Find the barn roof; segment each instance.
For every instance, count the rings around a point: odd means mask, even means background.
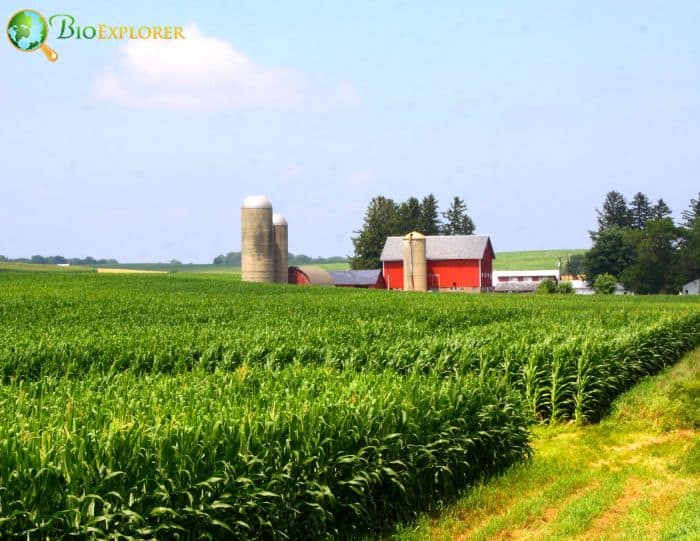
[[[428,260],[482,259],[488,247],[496,258],[489,237],[485,235],[456,235],[452,236],[426,236],[426,256]],[[402,237],[392,236],[387,238],[380,259],[382,261],[394,261],[403,259],[403,250]]]
[[[326,285],[333,286],[333,280],[329,272],[322,268],[317,266],[299,266],[297,267],[289,267],[292,269],[296,269],[306,275],[312,285]]]
[[[375,285],[377,282],[382,269],[375,269],[373,270],[356,270],[330,271],[329,272],[336,286],[362,286]]]

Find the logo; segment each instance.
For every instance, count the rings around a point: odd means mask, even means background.
[[[39,12],[29,9],[24,9],[14,14],[7,23],[7,35],[10,42],[17,50],[24,52],[31,52],[41,49],[51,62],[55,62],[58,58],[58,54],[45,43],[48,35],[49,27],[57,32],[56,39],[99,40],[143,40],[162,39],[166,40],[185,39],[182,26],[140,26],[112,25],[104,23],[82,26],[76,23],[76,18],[69,14],[52,14],[47,21]]]
[[[58,54],[45,43],[48,33],[48,25],[45,18],[36,11],[27,9],[15,13],[10,19],[7,26],[7,33],[10,43],[18,50],[24,52],[31,52],[41,49],[49,61],[54,62],[58,59]]]

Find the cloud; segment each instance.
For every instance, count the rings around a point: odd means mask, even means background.
[[[115,102],[123,106],[189,110],[210,109],[238,109],[255,107],[274,108],[291,108],[300,104],[309,93],[307,77],[293,70],[260,64],[235,49],[229,42],[213,37],[204,36],[195,24],[184,29],[185,40],[129,40],[119,47],[116,62],[97,75],[92,88],[93,96],[99,100]],[[353,93],[349,90],[340,88],[345,100]]]

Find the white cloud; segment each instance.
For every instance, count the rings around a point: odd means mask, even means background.
[[[97,76],[93,85],[93,96],[100,100],[115,102],[125,106],[176,109],[236,109],[254,107],[289,108],[301,104],[309,90],[306,77],[292,70],[260,64],[235,49],[229,42],[213,37],[204,36],[195,24],[184,29],[185,40],[130,40],[119,47],[117,61]],[[343,93],[347,96],[351,93],[346,89]]]

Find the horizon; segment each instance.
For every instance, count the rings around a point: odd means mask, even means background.
[[[32,7],[44,15],[70,14],[78,25],[170,25],[184,28],[184,41],[60,39],[52,28],[46,42],[59,56],[53,64],[41,54],[20,54],[5,40],[0,56],[6,74],[0,96],[7,126],[0,139],[7,156],[0,207],[5,225],[0,254],[10,258],[48,256],[114,258],[123,263],[170,261],[209,263],[219,254],[240,250],[240,205],[247,195],[263,192],[289,221],[289,251],[314,257],[347,257],[353,253],[351,237],[361,227],[369,199],[380,194],[398,201],[434,193],[443,212],[453,195],[464,198],[478,234],[489,235],[498,253],[543,250],[556,246],[591,246],[588,231],[596,228],[596,213],[608,191],[619,190],[628,200],[638,191],[667,202],[676,221],[698,191],[700,127],[700,45],[696,36],[700,5],[682,1],[671,10],[662,2],[597,3],[573,6],[528,2],[511,6],[447,2],[438,6],[358,3],[343,6],[309,2],[264,5],[254,2],[213,2],[204,8],[180,1],[132,6],[77,1],[64,8],[43,0]],[[23,6],[6,7],[6,19]]]

